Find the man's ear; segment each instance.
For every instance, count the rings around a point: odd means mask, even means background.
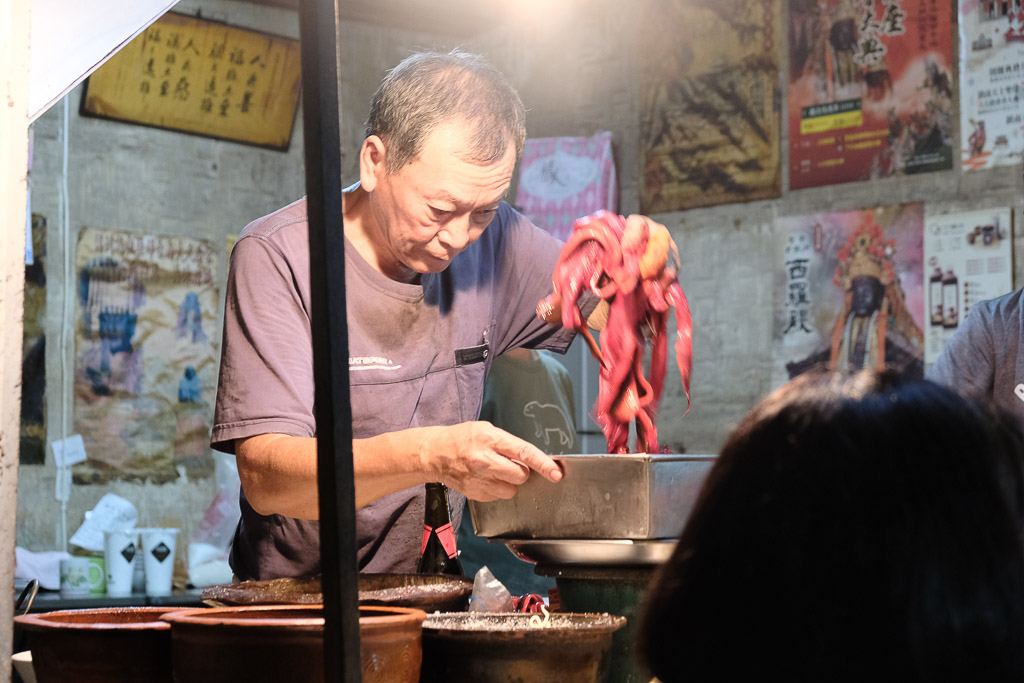
[[[375,188],[377,182],[386,172],[385,164],[386,152],[383,140],[374,134],[365,139],[361,147],[359,156],[360,168],[360,185],[366,192],[372,192]]]

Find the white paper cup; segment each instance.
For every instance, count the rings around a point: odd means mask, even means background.
[[[180,530],[176,528],[145,528],[140,530],[145,572],[145,588],[147,596],[165,596],[170,595],[171,591],[174,565],[176,538]]]
[[[132,582],[135,564],[138,560],[138,530],[110,531],[104,531],[107,595],[114,597],[123,597],[131,595],[132,589]]]
[[[60,593],[62,597],[89,597],[90,591],[97,590],[103,583],[103,571],[87,557],[72,557],[64,559],[59,561],[60,580]]]
[[[18,673],[24,683],[36,683],[37,681],[34,671],[31,651],[23,651],[12,655],[12,661],[15,669]]]

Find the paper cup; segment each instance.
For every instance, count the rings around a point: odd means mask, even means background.
[[[170,595],[173,575],[176,541],[176,537],[180,530],[176,528],[146,528],[140,530],[144,561],[146,596],[165,596]]]
[[[133,574],[138,552],[137,540],[138,536],[138,530],[124,530],[120,531],[104,531],[107,595],[114,597],[123,597],[131,595]]]
[[[34,671],[31,651],[23,651],[12,654],[12,660],[14,668],[20,676],[23,683],[36,683],[37,681]]]
[[[62,597],[88,597],[91,591],[97,589],[103,585],[103,570],[91,562],[89,557],[70,557],[59,561],[60,578],[60,593]]]

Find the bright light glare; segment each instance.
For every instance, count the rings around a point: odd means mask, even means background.
[[[498,4],[503,15],[513,22],[537,26],[548,24],[560,24],[576,2],[573,0],[498,0]]]

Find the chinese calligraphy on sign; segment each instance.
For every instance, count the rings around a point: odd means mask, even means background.
[[[949,4],[935,0],[788,0],[790,28],[789,128],[790,132],[790,187],[795,190],[831,184],[950,169],[952,165],[953,92],[951,87],[952,61],[952,32]]]
[[[844,372],[869,367],[892,367],[917,376],[923,373],[924,343],[924,302],[922,272],[923,203],[915,203],[858,210],[780,218],[774,221],[775,248],[772,383],[777,386],[807,370],[826,368]]]
[[[283,150],[288,148],[297,106],[301,79],[298,41],[168,12],[103,65],[87,80],[81,113],[238,141]]]
[[[793,233],[786,236],[784,251],[785,285],[785,297],[784,316],[787,321],[782,332],[783,338],[791,338],[795,335],[810,334],[814,332],[809,326],[809,316],[811,308],[810,279],[811,238],[803,233]]]

